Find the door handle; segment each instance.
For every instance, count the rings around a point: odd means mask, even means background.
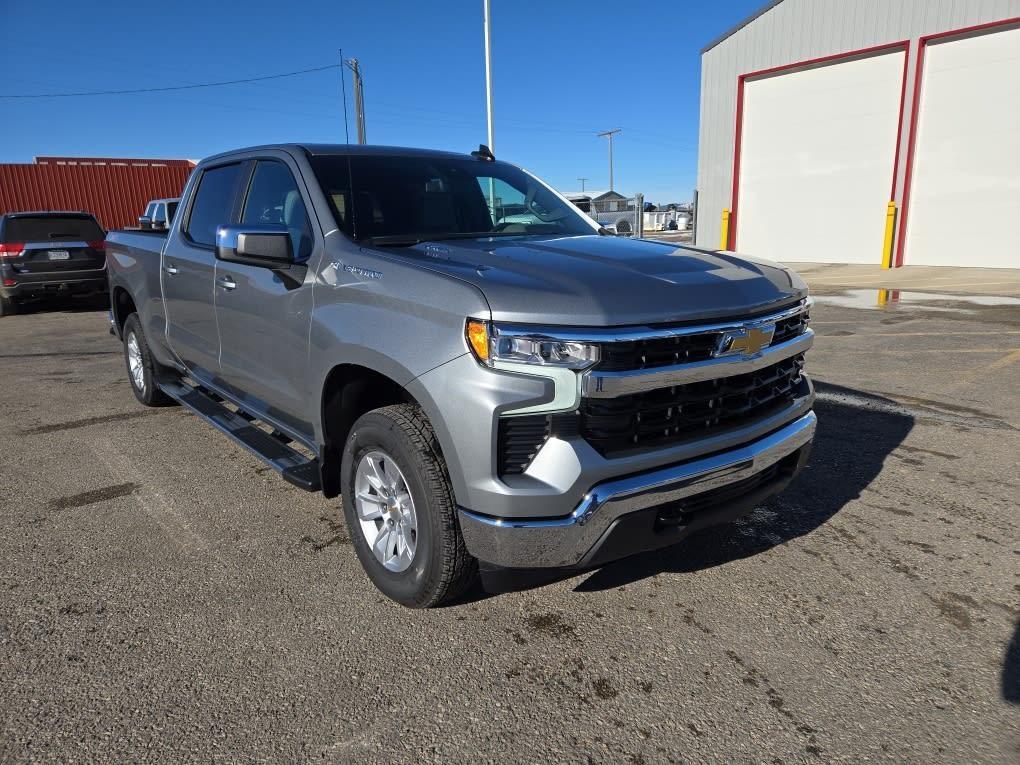
[[[222,276],[217,279],[218,286],[221,288],[229,291],[235,289],[237,286],[236,282],[229,276]]]
[[[165,272],[169,275],[175,275],[179,273],[179,269],[172,264],[167,264],[163,267]]]

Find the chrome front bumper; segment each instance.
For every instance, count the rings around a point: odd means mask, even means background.
[[[816,426],[816,416],[809,412],[780,429],[745,446],[676,465],[595,485],[571,514],[565,517],[541,519],[518,519],[496,518],[461,508],[459,513],[462,532],[469,552],[482,561],[501,566],[519,568],[572,567],[583,563],[611,528],[621,517],[723,487],[752,477],[812,442]]]

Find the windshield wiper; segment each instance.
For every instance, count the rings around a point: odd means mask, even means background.
[[[383,236],[369,237],[361,241],[373,246],[384,247],[403,247],[416,245],[426,240],[422,237],[414,235],[385,235]]]
[[[439,241],[457,239],[490,238],[519,236],[528,236],[529,234],[525,232],[488,231],[490,232],[452,232],[438,235],[430,238],[433,241]]]
[[[526,233],[518,232],[504,232],[490,231],[488,232],[449,232],[433,234],[406,234],[384,235],[366,238],[360,241],[373,246],[386,247],[402,247],[411,246],[425,242],[435,242],[448,240],[516,236],[526,236]]]

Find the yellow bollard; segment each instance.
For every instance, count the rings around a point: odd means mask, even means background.
[[[719,249],[724,251],[728,249],[730,221],[730,211],[728,208],[724,208],[722,212],[720,243],[720,247]]]
[[[887,212],[882,259],[882,269],[890,269],[892,266],[892,256],[893,242],[897,210],[895,201],[890,201],[887,206]]]

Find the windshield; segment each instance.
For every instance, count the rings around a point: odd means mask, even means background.
[[[353,156],[349,158],[342,156],[311,157],[312,167],[342,230],[357,241],[370,240],[378,244],[408,244],[419,241],[474,237],[536,235],[572,236],[596,234],[596,227],[574,207],[558,198],[552,191],[522,170],[506,163],[453,157],[411,156]]]

